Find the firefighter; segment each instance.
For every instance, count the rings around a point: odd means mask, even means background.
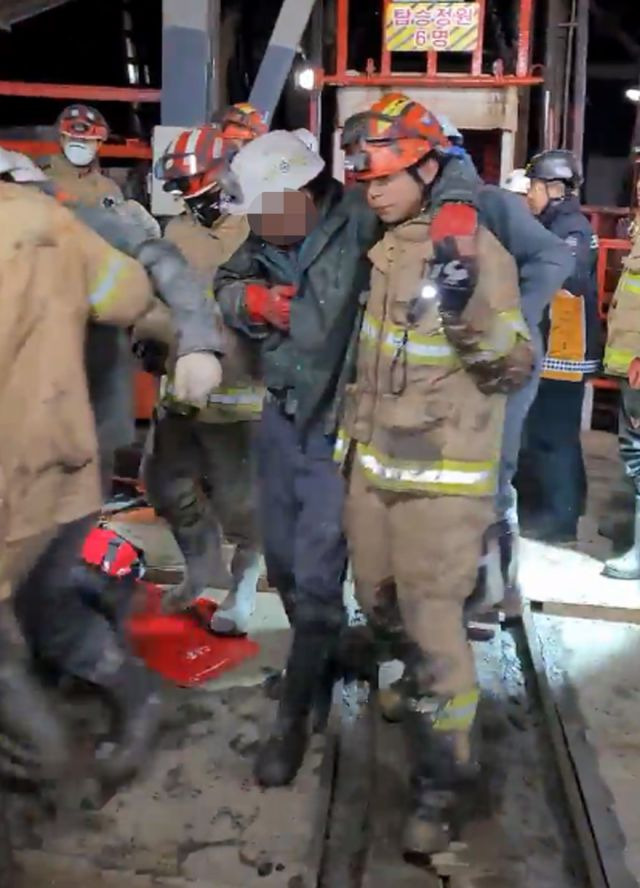
[[[604,361],[605,372],[622,379],[619,427],[619,450],[627,475],[633,482],[636,490],[633,544],[630,550],[621,556],[607,561],[604,568],[604,575],[616,579],[640,579],[640,461],[638,457],[640,449],[640,318],[638,311],[640,292],[640,227],[636,218],[630,227],[631,251],[624,261],[624,269],[617,286],[608,314],[608,333]],[[640,184],[637,192],[640,198]]]
[[[68,575],[77,555],[77,546],[91,525],[101,505],[96,436],[88,395],[83,352],[86,323],[90,316],[102,323],[130,326],[151,307],[153,293],[142,265],[114,250],[52,199],[31,189],[5,181],[10,172],[0,164],[3,175],[0,190],[3,266],[8,273],[3,278],[3,315],[0,361],[2,365],[2,416],[12,432],[0,441],[0,463],[3,487],[0,557],[0,729],[4,738],[19,746],[12,752],[18,775],[30,774],[34,756],[50,765],[64,757],[63,733],[29,674],[23,646],[12,622],[8,595],[26,581],[44,579],[43,567],[49,565],[46,582],[47,610],[64,605]],[[26,746],[26,762],[20,752],[20,745]]]
[[[102,206],[109,207],[123,202],[123,196],[118,184],[100,171],[99,156],[100,148],[109,136],[109,127],[103,115],[98,110],[82,104],[73,104],[62,111],[56,125],[62,154],[52,156],[44,163],[43,170],[48,178],[54,181],[74,199],[88,206]]]
[[[556,294],[545,316],[542,330],[545,344],[545,353],[539,390],[526,422],[522,486],[532,484],[531,494],[523,502],[527,536],[547,542],[570,543],[577,539],[579,517],[584,513],[587,484],[580,436],[585,377],[598,371],[600,364],[600,333],[595,272],[598,252],[598,240],[582,212],[577,194],[583,179],[575,156],[565,150],[550,150],[535,156],[526,168],[531,184],[527,198],[531,209],[541,223],[566,243],[575,259],[575,270]]]
[[[220,528],[235,547],[231,565],[231,591],[213,617],[212,630],[221,634],[245,634],[254,605],[260,569],[260,558],[256,516],[253,441],[255,421],[259,419],[264,393],[259,380],[259,345],[228,328],[225,332],[224,386],[213,393],[204,411],[176,401],[172,394],[170,381],[165,387],[165,395],[156,412],[143,471],[148,496],[156,511],[167,520],[186,561],[186,580],[164,597],[165,610],[186,608],[210,586],[228,585],[222,555]],[[250,106],[243,106],[245,133],[238,132],[240,109],[232,108],[219,128],[211,125],[181,133],[167,148],[155,172],[168,190],[182,195],[188,210],[170,222],[164,236],[179,246],[192,267],[210,284],[218,267],[232,256],[249,235],[248,221],[242,216],[220,215],[220,177],[229,158],[240,146],[268,130],[257,111],[249,111]],[[225,129],[233,138],[225,138]]]
[[[232,213],[248,214],[252,234],[217,274],[215,288],[227,324],[262,343],[263,375],[267,391],[259,429],[258,464],[262,539],[270,585],[277,589],[294,630],[276,721],[269,738],[260,751],[254,772],[263,786],[279,786],[292,782],[304,758],[312,709],[316,716],[331,689],[339,639],[345,620],[342,590],[346,567],[346,545],[343,532],[344,481],[332,457],[344,383],[343,368],[352,349],[360,310],[359,301],[368,284],[369,266],[366,254],[377,238],[378,225],[359,188],[347,191],[325,171],[323,159],[295,134],[275,130],[248,145],[232,160],[231,171],[238,181],[240,201],[229,206]]]
[[[443,173],[443,134],[437,121],[424,107],[404,96],[391,94],[346,123],[343,138],[351,168],[366,186],[369,204],[389,229],[369,254],[373,265],[370,291],[361,329],[355,383],[347,389],[343,434],[337,450],[350,474],[345,521],[358,599],[379,639],[404,636],[406,724],[412,751],[413,809],[404,834],[405,854],[425,858],[449,845],[448,825],[462,785],[477,774],[472,738],[479,696],[472,655],[463,626],[463,604],[473,590],[484,534],[492,518],[505,407],[505,393],[523,385],[534,365],[528,330],[520,312],[517,267],[511,256],[480,222],[471,203],[449,202],[444,192],[434,207],[434,187]]]
[[[142,664],[124,648],[114,626],[84,600],[81,588],[74,586],[72,573],[85,537],[103,500],[98,492],[96,507],[65,519],[57,533],[47,535],[44,548],[28,559],[28,565],[14,577],[17,616],[33,653],[55,671],[88,681],[104,691],[113,712],[115,744],[100,762],[100,773],[111,782],[130,776],[142,760],[159,724],[161,708],[157,686]],[[216,307],[201,283],[189,274],[184,260],[174,246],[151,238],[110,209],[74,207],[74,216],[60,206],[61,219],[72,218],[68,240],[79,231],[79,246],[94,246],[85,261],[97,263],[90,276],[97,277],[94,300],[101,310],[82,315],[106,320],[111,327],[123,315],[123,328],[161,308],[153,296],[153,287],[169,302],[177,339],[176,394],[184,400],[202,404],[220,379],[220,365],[214,354],[223,350]],[[100,488],[106,493],[105,467],[113,460],[113,434],[122,433],[116,391],[109,381],[113,367],[89,365],[75,369],[83,383],[88,375],[89,396],[95,419],[91,416],[91,434],[83,433],[87,441],[97,432]],[[59,470],[42,474],[46,496],[58,496],[63,513],[76,507],[72,496],[66,496],[64,487],[52,489],[57,476],[92,479],[93,461],[66,464],[65,459],[80,461],[77,433],[83,428],[81,408],[76,419],[63,401],[64,413],[52,424],[56,435],[41,432],[44,446],[51,437],[60,449]],[[49,190],[50,184],[26,157],[3,151],[0,155],[0,173],[15,180],[35,186],[23,189],[26,197],[41,198],[49,208],[59,204],[36,192],[35,184]],[[56,515],[45,498],[33,502],[26,517],[45,521],[49,510]],[[119,253],[73,217],[84,218],[139,262]],[[83,282],[68,276],[75,288]],[[65,320],[60,307],[55,320]],[[128,276],[133,276],[132,288],[127,285]],[[102,398],[105,378],[107,399]],[[69,313],[68,324],[76,316]],[[32,492],[37,498],[38,484]],[[145,286],[141,291],[140,274]]]

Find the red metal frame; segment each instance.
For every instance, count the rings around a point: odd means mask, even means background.
[[[104,144],[100,150],[100,157],[114,159],[148,160],[152,158],[152,149],[147,143],[140,140],[128,140],[123,144]],[[32,156],[39,157],[60,153],[60,146],[58,142],[51,141],[0,139],[0,144],[7,149]]]
[[[484,28],[486,9],[486,0],[477,0],[480,4],[480,39],[478,47],[471,55],[471,69],[469,74],[454,74],[440,71],[438,67],[438,52],[427,52],[427,73],[405,74],[394,74],[392,70],[392,53],[385,48],[384,35],[387,7],[393,0],[380,0],[382,7],[381,26],[383,30],[382,52],[379,63],[370,59],[365,72],[354,73],[349,71],[348,61],[350,4],[362,0],[337,0],[337,12],[336,61],[335,70],[322,75],[322,85],[337,86],[363,86],[436,87],[443,86],[468,88],[530,86],[542,83],[543,77],[532,73],[530,64],[531,32],[534,0],[520,0],[518,45],[516,73],[508,75],[502,73],[501,66],[497,66],[493,73],[483,73]]]
[[[0,96],[28,98],[62,99],[66,101],[113,101],[129,103],[157,103],[161,101],[161,90],[132,87],[119,87],[40,83],[33,83],[18,81],[0,81]],[[100,151],[101,157],[132,160],[148,160],[152,158],[152,151],[148,143],[138,140],[128,140],[120,144],[105,144]],[[5,147],[31,156],[43,156],[60,152],[58,142],[33,140],[7,140],[2,141]]]
[[[0,96],[31,98],[60,99],[72,101],[84,100],[89,101],[110,101],[132,103],[157,103],[161,101],[161,90],[132,87],[119,87],[65,84],[35,83],[16,81],[0,81]]]

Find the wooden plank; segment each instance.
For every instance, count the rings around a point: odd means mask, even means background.
[[[637,784],[624,787],[615,771],[616,749],[606,744],[615,739],[616,723],[623,728],[610,705],[614,682],[623,680],[629,668],[628,662],[612,667],[611,659],[616,645],[622,643],[630,631],[636,642],[640,641],[640,627],[546,616],[526,610],[524,620],[527,637],[538,676],[549,727],[576,828],[594,888],[635,888],[639,885],[640,868],[634,873],[634,848],[638,847],[638,818],[625,811],[625,823],[621,823],[619,805],[630,793],[636,808],[640,784],[640,747],[634,750]],[[640,666],[640,647],[636,644],[630,658],[636,669],[628,674],[628,679],[635,680]],[[640,702],[634,700],[629,718],[640,717]],[[584,664],[589,662],[592,668],[584,670]]]
[[[353,888],[355,875],[362,868],[362,860],[366,850],[368,819],[370,809],[374,762],[372,710],[368,704],[370,692],[368,685],[354,682],[340,687],[340,711],[337,715],[339,737],[332,805],[329,828],[325,831],[326,842],[322,874],[322,885],[328,888]]]
[[[405,863],[402,856],[402,833],[405,819],[409,806],[409,793],[408,789],[409,763],[405,746],[402,725],[388,724],[382,719],[374,696],[372,700],[372,715],[375,740],[375,767],[372,791],[371,819],[369,833],[369,844],[362,881],[363,888],[441,888],[441,880],[433,872],[415,867]]]
[[[640,624],[640,582],[613,580],[602,576],[603,562],[583,553],[522,539],[520,577],[523,598],[545,612],[563,616],[580,616],[588,618]]]

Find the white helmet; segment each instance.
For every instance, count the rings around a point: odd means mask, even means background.
[[[437,117],[444,134],[448,139],[462,143],[464,138],[460,131],[447,116],[443,114],[439,114]]]
[[[8,175],[17,183],[22,183],[47,181],[47,177],[43,172],[28,156],[0,147],[0,175]]]
[[[316,178],[325,167],[325,163],[316,151],[310,150],[304,139],[294,133],[286,131],[272,131],[254,140],[240,150],[232,160],[230,181],[224,183],[224,189],[229,199],[223,203],[224,210],[233,215],[246,215],[252,207],[257,212],[259,197],[266,193],[298,190]]]
[[[300,128],[293,131],[293,134],[303,142],[309,150],[317,154],[319,153],[319,143],[317,137],[309,130],[305,128]]]
[[[507,190],[520,195],[525,195],[529,192],[530,186],[530,180],[526,173],[525,169],[515,169],[506,177],[502,187]]]

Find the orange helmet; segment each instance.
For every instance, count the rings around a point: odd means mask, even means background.
[[[78,140],[87,140],[106,141],[109,136],[109,128],[105,118],[97,109],[81,104],[73,104],[63,110],[57,120],[58,135]]]
[[[165,182],[164,190],[180,194],[186,198],[194,198],[215,187],[226,169],[229,160],[233,152],[232,147],[224,137],[219,127],[211,124],[181,132],[167,147],[156,163],[154,170],[155,177]]]
[[[437,148],[445,148],[450,145],[436,117],[421,104],[400,93],[388,93],[376,102],[369,111],[354,115],[345,122],[342,139],[342,147],[347,153],[346,167],[355,173],[357,179],[363,181],[391,175],[411,168]]]
[[[229,107],[225,112],[219,124],[226,139],[242,142],[248,142],[267,133],[269,129],[262,114],[255,107],[248,103],[237,103]]]

